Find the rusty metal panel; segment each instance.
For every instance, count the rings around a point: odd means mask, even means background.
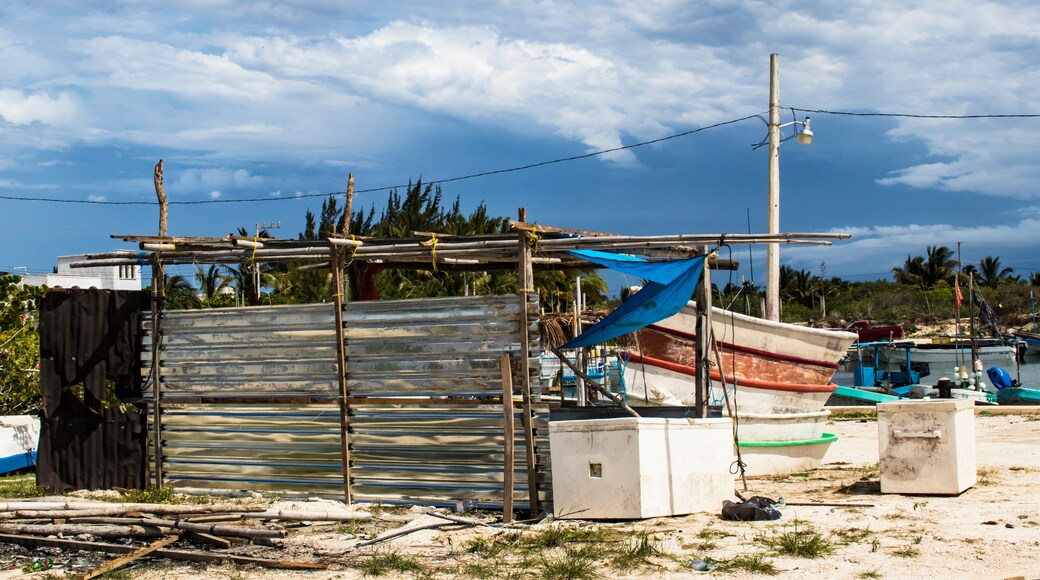
[[[390,502],[447,503],[464,498],[489,507],[502,505],[503,448],[500,356],[509,352],[513,362],[513,383],[519,391],[521,299],[513,295],[346,303],[344,310],[345,351],[351,419],[352,492],[357,499]],[[191,488],[278,490],[335,495],[343,492],[334,313],[330,304],[167,312],[161,323],[161,363],[163,466],[169,483]],[[540,499],[549,501],[548,407],[535,405],[536,449]],[[528,497],[522,414],[518,404],[516,413],[515,506],[525,508]],[[538,317],[530,316],[530,380],[537,401]],[[388,398],[410,398],[408,405],[388,405]],[[328,400],[328,404],[296,404],[299,399]],[[535,296],[526,304],[529,314],[537,311]],[[141,357],[149,367],[151,343]]]

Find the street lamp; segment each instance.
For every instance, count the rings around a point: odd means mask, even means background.
[[[794,121],[781,125],[779,113],[779,86],[778,55],[774,52],[770,57],[770,91],[768,129],[769,158],[768,163],[768,206],[767,210],[769,234],[779,234],[779,144],[791,138],[781,139],[780,129],[793,125],[802,127],[796,134],[798,143],[807,145],[812,142],[813,134],[810,124],[810,117],[806,117],[804,121]],[[779,274],[780,270],[779,243],[772,242],[767,244],[767,270],[765,319],[775,321],[780,321]]]

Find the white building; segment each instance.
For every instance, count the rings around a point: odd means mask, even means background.
[[[119,290],[142,290],[141,274],[141,267],[137,265],[129,266],[99,266],[83,268],[70,268],[71,263],[85,260],[85,255],[58,256],[58,263],[53,274],[28,274],[22,278],[22,285],[70,288],[91,288]]]

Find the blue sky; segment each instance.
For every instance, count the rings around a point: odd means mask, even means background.
[[[507,168],[647,141],[767,111],[769,53],[780,54],[781,107],[835,111],[959,115],[1040,113],[1040,6],[1034,2],[921,1],[775,2],[456,2],[269,2],[112,0],[107,2],[6,2],[0,10],[0,196],[117,202],[154,201],[152,167],[163,158],[171,202],[264,198],[267,202],[173,205],[170,234],[219,236],[261,222],[280,222],[279,236],[294,237],[302,230],[305,211],[320,209],[321,198],[297,196],[345,190],[347,172],[355,172],[358,189],[385,188],[356,196],[355,205],[383,207],[389,186]],[[828,247],[782,248],[782,263],[855,281],[884,278],[909,255],[923,254],[927,245],[961,243],[965,264],[994,254],[1022,276],[1040,270],[1040,119],[943,120],[813,114],[814,144],[784,143],[781,152],[781,231],[852,233],[854,239]],[[750,147],[766,135],[763,122],[753,119],[667,141],[598,157],[443,185],[447,199],[459,196],[468,211],[484,200],[493,214],[514,217],[520,205],[539,223],[628,234],[741,233],[766,229],[766,150]],[[158,220],[155,206],[61,204],[0,199],[0,270],[47,272],[59,255],[132,248],[109,234],[155,234]],[[764,248],[754,248],[755,279],[764,283]],[[733,256],[750,276],[747,247],[735,247]]]

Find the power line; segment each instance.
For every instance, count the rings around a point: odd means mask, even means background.
[[[760,116],[749,115],[740,118],[729,120],[651,140],[588,153],[508,168],[493,170],[426,182],[429,185],[434,185],[460,181],[495,175],[522,171],[550,165],[590,158],[616,152],[633,149],[695,134],[703,131],[737,123]],[[304,198],[323,197],[333,195],[343,195],[345,191],[323,193],[299,194],[287,197],[246,198],[232,199],[216,199],[189,201],[169,201],[168,205],[198,205],[286,201]],[[158,205],[158,202],[144,201],[120,201],[82,200],[51,198],[40,198],[0,195],[0,199],[19,201],[29,201],[74,204],[101,205],[144,205],[151,206]],[[355,190],[354,194],[383,191],[408,187],[408,185],[395,185]]]
[[[429,186],[527,170],[550,165],[586,159],[645,146],[692,135],[707,130],[738,123],[753,118],[762,118],[757,114],[737,118],[647,141],[576,155],[507,168],[486,171],[432,181],[428,181]],[[928,119],[981,119],[1040,118],[1040,114],[988,114],[966,115],[941,115],[879,112],[875,113],[784,107],[793,112],[863,117],[911,118]],[[188,201],[170,201],[168,205],[199,205],[274,202],[346,194],[343,191],[320,193],[300,194],[284,197],[245,198],[231,199],[215,199]],[[24,201],[92,205],[108,205],[127,206],[132,205],[151,206],[158,205],[158,202],[144,201],[120,201],[86,200],[0,195],[1,200]],[[355,193],[368,193],[409,187],[406,185],[393,185],[356,190]]]
[[[785,107],[793,112],[797,112],[848,116],[873,117],[909,118],[932,119],[991,119],[1014,118],[1040,118],[1040,114],[988,114],[966,115],[935,115],[919,114],[897,113],[872,113],[860,112],[838,111],[815,109],[807,109],[791,107]]]

